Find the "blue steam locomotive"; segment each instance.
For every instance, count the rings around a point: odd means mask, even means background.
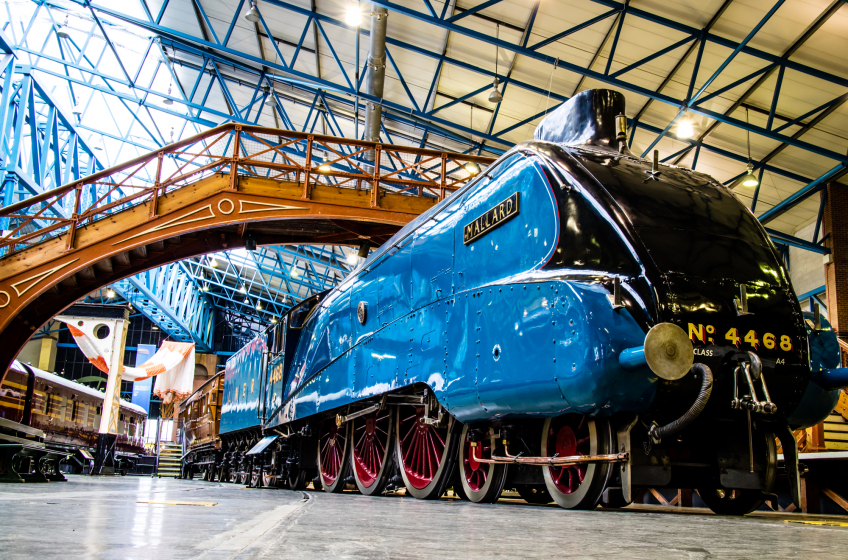
[[[777,474],[776,440],[794,441],[791,430],[816,424],[834,408],[839,388],[848,384],[834,334],[820,315],[802,314],[779,256],[761,225],[728,189],[704,174],[635,157],[627,148],[624,96],[609,90],[584,91],[550,114],[539,126],[533,140],[518,145],[457,192],[402,229],[335,288],[298,304],[264,339],[268,352],[254,352],[249,367],[227,369],[221,425],[225,463],[245,480],[288,483],[293,489],[312,479],[330,493],[352,484],[368,496],[402,485],[414,498],[437,499],[449,488],[472,502],[495,502],[504,488],[515,488],[527,501],[581,509],[629,504],[636,487],[693,488],[716,513],[746,514],[771,496]],[[795,501],[800,500],[796,446],[785,445],[786,470]]]

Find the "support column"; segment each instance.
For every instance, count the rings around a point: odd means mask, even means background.
[[[838,183],[832,183],[827,186],[827,198],[822,218],[822,234],[825,239],[824,245],[832,250],[830,255],[825,255],[825,273],[828,308],[828,319],[841,342],[848,341],[848,220],[844,219],[848,211],[848,187]],[[845,351],[842,350],[842,363],[845,364]]]
[[[50,372],[54,372],[56,359],[58,335],[48,335],[41,339],[41,344],[38,361],[38,368],[44,371]],[[51,321],[45,326],[48,332],[58,328],[59,324],[55,321]]]
[[[120,391],[122,378],[124,354],[129,323],[125,318],[120,320],[113,320],[114,335],[112,339],[108,378],[104,396],[103,412],[99,430],[100,434],[117,434],[120,409]]]
[[[179,407],[182,400],[174,399],[173,404],[174,405],[172,417],[172,426],[171,441],[178,444],[178,438],[177,438],[179,427]]]
[[[388,10],[372,3],[370,37],[370,46],[367,65],[368,76],[366,82],[366,93],[379,99],[383,99],[386,62],[386,34]],[[368,141],[379,142],[381,127],[382,105],[369,100],[366,106],[365,131],[364,139]],[[373,162],[373,153],[369,153]]]

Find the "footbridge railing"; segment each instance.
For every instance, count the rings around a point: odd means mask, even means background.
[[[66,235],[66,250],[74,250],[75,234],[80,227],[108,218],[132,206],[149,204],[151,218],[157,217],[157,200],[166,194],[214,174],[230,174],[230,189],[235,189],[238,176],[257,177],[296,183],[302,190],[301,199],[310,200],[315,185],[369,191],[371,208],[379,208],[382,195],[389,192],[412,196],[442,199],[492,163],[493,158],[362,141],[247,125],[229,124],[220,126],[105,170],[98,172],[0,209],[0,258],[56,237]]]

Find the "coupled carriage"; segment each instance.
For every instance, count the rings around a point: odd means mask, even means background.
[[[63,472],[80,473],[91,469],[98,445],[98,430],[103,403],[103,393],[55,374],[44,371],[27,364],[14,361],[0,385],[0,482],[43,481],[64,481]],[[116,472],[124,474],[136,467],[139,457],[145,454],[143,440],[147,412],[140,406],[121,400],[115,437],[106,451]]]
[[[574,97],[543,120],[533,140],[518,145],[459,190],[398,232],[334,289],[304,301],[228,363],[221,396],[220,447],[202,467],[209,478],[301,488],[309,479],[332,493],[354,484],[362,494],[374,495],[399,486],[418,499],[439,498],[449,487],[471,502],[495,502],[505,488],[515,488],[527,501],[581,509],[628,504],[636,488],[692,488],[716,512],[744,515],[771,497],[778,471],[777,442],[793,441],[792,430],[817,424],[834,408],[839,388],[847,384],[834,333],[822,316],[802,313],[776,249],[757,220],[730,190],[703,173],[638,158],[627,149],[623,96],[608,90],[589,90]],[[782,446],[793,499],[799,501],[799,475],[794,444]]]

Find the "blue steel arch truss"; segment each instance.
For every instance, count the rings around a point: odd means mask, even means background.
[[[190,275],[180,269],[178,263],[175,263],[146,271],[113,284],[114,291],[135,308],[154,322],[172,338],[181,342],[194,342],[198,352],[208,353],[213,352],[214,316],[214,307],[210,300],[201,293]]]
[[[25,31],[17,44],[39,71],[139,107],[183,119],[182,125],[208,126],[226,120],[255,123],[269,106],[277,126],[310,131],[319,125],[330,133],[349,134],[355,98],[384,106],[383,139],[496,154],[512,146],[508,133],[539,120],[549,108],[498,129],[497,119],[502,116],[501,105],[482,107],[472,99],[490,86],[476,87],[462,96],[452,96],[438,92],[439,75],[448,66],[487,80],[498,76],[503,93],[510,86],[548,98],[554,104],[567,100],[569,96],[511,75],[517,55],[550,66],[552,72],[563,71],[647,98],[647,103],[631,121],[631,138],[646,135],[650,140],[646,153],[669,132],[683,114],[699,115],[712,123],[698,139],[675,139],[685,145],[664,158],[676,162],[693,153],[692,166],[697,166],[701,154],[708,152],[736,165],[748,163],[745,155],[707,138],[722,123],[778,143],[767,156],[751,160],[757,173],[766,171],[799,184],[798,191],[760,214],[764,223],[773,220],[845,174],[848,157],[825,143],[801,138],[848,99],[845,91],[804,114],[788,116],[777,110],[784,78],[788,72],[844,90],[848,78],[792,60],[792,55],[841,7],[842,0],[834,1],[781,56],[751,46],[751,41],[786,2],[777,0],[740,42],[718,35],[711,29],[731,1],[726,1],[711,22],[700,29],[614,0],[594,0],[600,14],[540,41],[533,33],[539,2],[535,3],[524,28],[519,42],[494,38],[468,22],[476,18],[499,21],[482,13],[501,3],[491,0],[463,10],[451,2],[441,4],[440,14],[428,0],[412,7],[384,1],[373,2],[447,34],[453,34],[498,47],[516,56],[505,74],[389,35],[386,57],[406,95],[406,102],[370,96],[360,88],[366,74],[364,66],[357,84],[350,81],[355,69],[339,57],[338,35],[351,27],[333,15],[278,0],[262,0],[256,32],[260,56],[228,44],[247,3],[232,4],[225,19],[211,17],[202,0],[187,2],[196,15],[196,25],[166,26],[169,10],[188,10],[183,0],[166,0],[153,12],[143,0],[138,14],[132,15],[98,3],[83,2],[89,27],[74,62],[31,46]],[[592,26],[609,25],[608,37],[613,37],[603,72],[546,54],[546,48]],[[124,25],[146,36],[146,53],[132,72],[129,64],[114,64],[111,73],[94,63],[104,59],[86,56],[84,47],[99,29],[105,39],[100,51],[118,52],[104,28]],[[616,61],[617,47],[624,22],[645,22],[677,35],[680,39],[630,64]],[[404,51],[438,61],[431,85],[425,96],[414,94],[396,58]],[[297,61],[316,49],[303,46],[310,30],[319,35],[339,70],[332,80],[320,72],[310,73],[298,68]],[[827,171],[816,175],[774,164],[773,157],[790,146],[833,163]],[[627,80],[634,72],[663,57],[680,57],[678,63],[656,91]],[[485,127],[466,126],[438,114],[460,103],[490,114]],[[271,31],[261,9],[305,20],[301,33],[288,38]],[[678,97],[662,92],[685,60],[695,57],[687,95]],[[729,83],[721,75],[740,55],[757,60],[763,67]],[[756,88],[776,72],[778,80],[769,107],[757,107],[745,102]],[[664,127],[648,122],[644,111],[655,102],[674,107],[677,114]],[[707,108],[707,103],[754,82],[725,113]],[[727,57],[715,68],[702,69],[705,45],[727,49]],[[750,124],[733,112],[742,106],[767,114],[766,126]],[[28,31],[43,8],[58,27],[52,12],[61,9],[49,3],[38,3],[27,25],[20,26]],[[223,100],[225,110],[209,106],[210,94]],[[304,118],[290,117],[293,107],[309,108]],[[147,60],[154,60],[157,72],[142,71]],[[160,131],[149,135],[160,143],[168,137]],[[752,211],[757,208],[759,189],[752,196]],[[726,184],[735,184],[744,172],[728,178]],[[437,106],[437,96],[451,100]]]

